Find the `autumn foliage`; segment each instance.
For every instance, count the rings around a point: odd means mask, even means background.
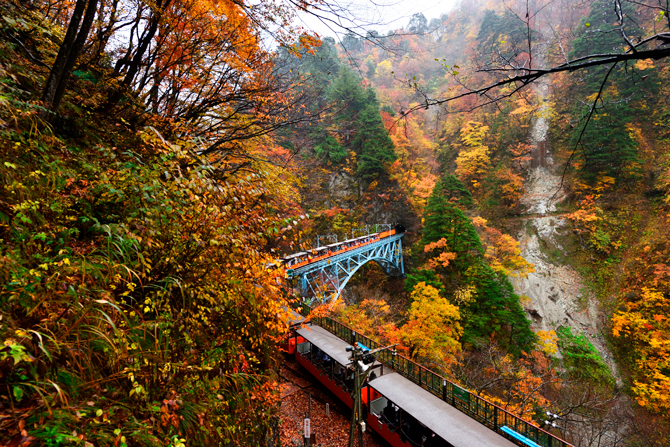
[[[267,159],[279,160],[285,155],[266,134],[284,123],[294,98],[273,74],[272,55],[261,47],[259,21],[288,21],[287,9],[253,8],[238,2],[137,2],[134,17],[117,2],[104,2],[57,113],[49,112],[40,100],[47,73],[73,6],[72,2],[4,2],[0,3],[3,13],[0,50],[2,137],[0,141],[0,321],[0,378],[6,391],[0,396],[0,437],[12,445],[257,445],[276,432],[279,398],[275,365],[278,343],[286,335],[285,300],[277,275],[266,268],[274,260],[265,247],[276,243],[295,219],[294,175]],[[107,26],[134,26],[118,65],[110,68],[107,41],[117,37]],[[8,43],[10,39],[20,42],[25,51]]]

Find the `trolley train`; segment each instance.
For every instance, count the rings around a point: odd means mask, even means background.
[[[511,418],[504,418],[496,432],[484,422],[476,420],[442,399],[382,363],[375,361],[361,394],[367,425],[394,447],[488,447],[541,446],[504,425],[517,426],[517,422],[527,423],[506,412]],[[294,355],[297,361],[351,409],[353,403],[352,395],[354,371],[346,348],[351,344],[313,322],[305,324],[300,315],[295,314],[291,335],[284,347],[287,352]],[[571,445],[538,428],[542,432],[543,444],[553,447],[572,447]],[[352,339],[357,338],[352,331]]]
[[[348,240],[289,255],[277,261],[277,266],[281,266],[285,268],[288,278],[291,278],[294,270],[337,254],[343,253],[360,247],[378,242],[388,237],[404,233],[406,229],[401,225],[396,225],[395,227],[387,231],[369,234],[361,237]]]

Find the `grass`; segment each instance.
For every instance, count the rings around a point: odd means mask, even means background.
[[[614,385],[615,381],[609,368],[605,363],[595,348],[587,338],[582,334],[578,335],[574,335],[569,327],[564,326],[556,330],[558,337],[558,345],[562,355],[565,368],[570,375],[591,381],[598,384],[606,384],[610,387]]]

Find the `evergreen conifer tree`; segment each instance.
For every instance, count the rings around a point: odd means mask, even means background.
[[[379,104],[374,91],[371,87],[365,93],[366,102],[359,115],[356,126],[357,132],[352,144],[352,149],[358,153],[358,173],[364,180],[372,180],[382,174],[386,173],[386,167],[397,159],[393,144],[384,125],[379,112]]]
[[[613,68],[591,119],[582,136],[582,125],[576,126],[572,136],[571,144],[576,145],[581,135],[582,151],[578,152],[579,170],[582,177],[589,181],[594,181],[600,175],[606,175],[616,179],[638,177],[641,170],[642,161],[638,155],[638,144],[631,136],[627,127],[633,117],[639,101],[645,97],[645,93],[631,76],[631,70],[621,65]],[[596,0],[592,4],[588,15],[582,21],[580,32],[574,41],[570,57],[574,58],[594,53],[609,53],[616,50],[621,42],[617,13],[608,0]],[[586,106],[582,103],[575,103],[574,120],[587,115],[606,75],[611,66],[596,66],[585,70],[584,82],[577,87],[577,96],[590,98]],[[632,4],[622,3],[627,35],[637,35],[641,33],[638,24],[629,18],[636,16]],[[644,86],[652,86],[653,82],[649,80]]]
[[[446,175],[435,185],[425,210],[425,223],[418,249],[422,254],[427,246],[440,242],[442,251],[456,255],[446,267],[442,265],[432,269],[421,269],[410,274],[405,284],[410,288],[417,283],[423,281],[445,291],[447,296],[462,288],[470,288],[476,291],[469,302],[459,303],[463,313],[464,341],[474,343],[495,334],[507,334],[499,341],[508,345],[511,351],[515,353],[531,349],[536,337],[530,329],[530,324],[507,277],[494,271],[487,263],[484,255],[485,251],[473,223],[458,206],[472,206],[472,197],[462,183],[453,175]],[[430,249],[430,255],[435,256],[434,251]],[[440,287],[434,284],[440,282]]]

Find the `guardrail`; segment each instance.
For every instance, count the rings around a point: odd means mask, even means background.
[[[411,360],[399,354],[394,354],[387,349],[376,354],[377,360],[459,410],[513,442],[518,444],[522,442],[511,436],[501,428],[507,427],[544,447],[574,447],[573,445],[494,404],[487,400],[460,387],[446,378]],[[359,342],[371,349],[376,349],[382,345],[329,317],[317,316],[312,316],[311,321],[349,343]],[[311,308],[304,303],[299,309],[300,313],[307,318],[310,314]]]

